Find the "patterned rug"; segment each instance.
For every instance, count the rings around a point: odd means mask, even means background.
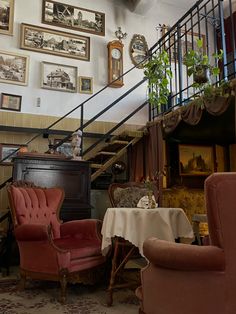
[[[0,282],[0,314],[31,314],[35,313],[40,314],[116,314],[137,314],[139,306],[138,300],[133,291],[128,289],[124,290],[115,291],[113,295],[114,302],[112,307],[108,307],[105,305],[106,299],[106,292],[104,287],[98,286],[86,286],[77,284],[73,285],[68,285],[67,292],[67,304],[62,305],[58,302],[59,290],[58,283],[50,282],[31,282],[27,283],[26,289],[19,292],[16,281],[6,281],[4,282]]]

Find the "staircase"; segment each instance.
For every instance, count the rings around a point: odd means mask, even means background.
[[[125,131],[119,135],[113,137],[93,155],[94,156],[89,158],[84,157],[84,160],[87,160],[91,162],[91,168],[92,172],[91,177],[91,183],[100,175],[104,172],[116,161],[123,155],[127,152],[128,147],[137,143],[143,136],[143,131]]]

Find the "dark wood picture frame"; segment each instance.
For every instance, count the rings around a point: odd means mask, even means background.
[[[27,149],[27,145],[21,144],[15,144],[1,143],[0,146],[0,164],[3,165],[12,165],[12,158],[14,158],[17,154],[18,151],[22,148]],[[1,160],[3,159],[15,151],[15,153],[11,155],[11,156],[3,161]]]
[[[207,176],[214,172],[214,159],[213,146],[201,145],[178,144],[179,154],[179,172],[180,176]]]
[[[21,111],[21,106],[22,96],[18,95],[3,93],[2,92],[1,97],[0,109],[5,110],[17,111]]]
[[[47,0],[43,0],[42,7],[42,23],[50,25],[72,29],[79,31],[95,34],[96,35],[105,36],[105,15],[104,13],[87,9],[70,5],[63,3],[55,1]]]
[[[90,38],[86,36],[79,35],[55,30],[28,24],[21,23],[21,31],[20,48],[22,49],[55,55],[65,57],[88,61],[90,60]]]

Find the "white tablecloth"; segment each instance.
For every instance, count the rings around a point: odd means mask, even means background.
[[[157,208],[153,209],[133,208],[108,208],[105,214],[101,232],[103,236],[102,243],[102,254],[106,255],[112,242],[112,238],[115,236],[119,236],[130,242],[138,248],[141,255],[143,255],[143,242],[150,237],[156,237],[160,239],[174,242],[178,238],[188,238],[188,242],[191,243],[194,238],[193,229],[186,215],[182,209],[178,208]]]

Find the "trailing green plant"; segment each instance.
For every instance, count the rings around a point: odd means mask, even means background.
[[[187,68],[187,74],[189,77],[193,75],[194,82],[191,86],[200,90],[202,89],[211,83],[211,78],[219,76],[220,70],[218,66],[212,66],[209,59],[208,55],[204,53],[203,48],[203,40],[199,38],[196,42],[197,46],[197,50],[188,50],[185,56],[184,55],[183,63]],[[214,53],[213,52],[212,57],[214,57],[216,62],[217,62],[223,58],[223,50],[221,49],[219,53]]]
[[[154,107],[158,107],[164,105],[168,103],[168,98],[170,94],[169,85],[169,81],[172,77],[172,73],[168,53],[164,50],[152,55],[149,61],[145,64],[144,69],[144,74],[148,79],[149,96],[149,100],[150,104]]]

